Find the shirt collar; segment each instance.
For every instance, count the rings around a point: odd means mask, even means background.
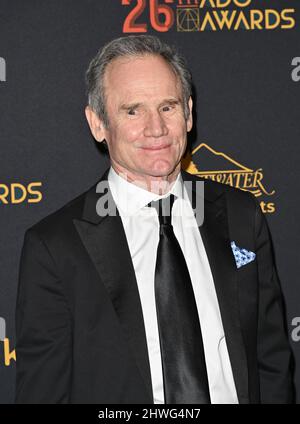
[[[161,198],[166,197],[170,194],[174,194],[177,198],[183,198],[184,194],[183,187],[183,182],[181,172],[178,173],[177,177],[170,190],[165,195],[159,195],[149,191],[130,182],[125,179],[125,174],[123,177],[117,173],[111,165],[108,175],[108,181],[112,195],[117,206],[122,212],[133,214],[138,211],[152,201]]]

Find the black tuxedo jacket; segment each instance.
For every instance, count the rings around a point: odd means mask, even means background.
[[[16,403],[65,403],[152,404],[153,398],[150,369],[143,315],[135,274],[126,237],[120,216],[98,216],[95,204],[102,194],[96,192],[96,184],[88,190],[26,231],[21,255],[16,313]],[[199,228],[208,257],[213,276],[239,403],[292,403],[293,393],[290,367],[291,353],[286,333],[280,285],[274,261],[274,253],[267,223],[253,194],[208,180],[204,180],[205,206],[204,222]],[[256,259],[238,269],[229,242],[235,240],[236,246],[256,252]],[[197,177],[182,171],[183,180],[195,184]],[[107,180],[108,169],[100,180]]]

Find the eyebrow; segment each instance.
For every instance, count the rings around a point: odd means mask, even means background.
[[[127,104],[123,103],[119,108],[120,111],[125,110],[134,109],[144,104],[140,102],[136,102],[138,103]],[[175,105],[183,103],[181,99],[167,98],[168,99],[164,99],[159,105],[159,107],[163,105],[164,104]]]
[[[122,104],[119,108],[119,110],[127,110],[136,108],[140,106],[141,105],[143,104],[141,103],[134,103],[130,104]]]

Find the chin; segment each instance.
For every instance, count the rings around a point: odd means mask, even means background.
[[[165,166],[161,167],[153,167],[151,170],[150,168],[148,174],[155,177],[164,177],[169,175],[174,171],[175,167],[176,166]]]

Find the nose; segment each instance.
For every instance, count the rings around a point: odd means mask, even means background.
[[[159,111],[149,111],[147,115],[147,116],[144,129],[144,135],[147,137],[153,137],[157,138],[168,134],[168,129],[166,124],[164,120]]]

